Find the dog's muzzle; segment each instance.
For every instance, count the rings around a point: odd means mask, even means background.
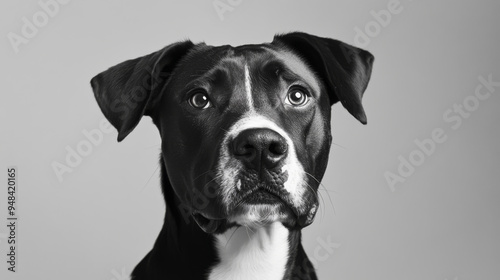
[[[304,227],[311,223],[316,210],[316,199],[311,199],[315,194],[307,194],[308,199],[303,199],[307,191],[305,173],[297,158],[293,143],[288,135],[278,127],[247,127],[227,134],[221,145],[221,156],[219,166],[219,172],[216,177],[220,190],[220,202],[225,214],[217,217],[211,216],[205,211],[200,211],[193,216],[200,227],[207,232],[217,232],[234,225],[257,227],[275,222],[282,222],[285,226],[296,227]]]

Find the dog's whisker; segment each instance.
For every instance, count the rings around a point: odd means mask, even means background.
[[[319,205],[323,205],[325,203],[323,198],[321,194],[322,193],[317,192],[316,193],[320,199],[321,200],[321,204]],[[324,217],[324,210],[321,210],[322,212],[320,219],[321,222]],[[313,191],[315,190],[306,182],[306,186]],[[321,207],[320,209],[322,209]]]
[[[143,186],[140,191],[141,193],[144,190],[154,175],[158,170],[160,166],[158,165],[147,181]]]
[[[209,174],[211,173],[216,174],[215,178],[220,178],[224,175],[219,172],[218,172],[213,169],[210,169],[206,171],[201,173],[201,174],[195,177],[194,180],[196,180],[203,176],[204,175]]]
[[[314,180],[321,186],[325,186],[320,182],[322,181],[320,181],[313,175],[305,171],[304,172],[305,174],[309,176]]]
[[[251,236],[248,231],[250,231],[253,235],[254,233],[255,232],[251,229],[251,225],[247,226],[245,226],[246,232],[249,239],[251,239]]]
[[[240,200],[233,208],[234,209],[236,209],[244,203],[244,200]]]
[[[214,181],[218,179],[222,178],[222,175],[218,175],[216,176],[212,179],[206,183],[204,184],[203,189],[204,191],[205,189],[205,187]]]
[[[261,217],[259,217],[256,221],[257,226],[260,227],[261,227],[265,225],[267,220],[271,214],[270,210],[265,216]]]
[[[332,201],[331,197],[329,193],[329,191],[323,183],[318,180],[311,174],[307,172],[304,173],[309,176],[313,179],[318,183],[321,188],[322,186],[328,196],[331,207],[332,206],[334,212],[335,214],[335,207]],[[332,190],[332,192],[336,193],[336,192]],[[318,192],[319,194],[321,193],[319,192]]]
[[[268,222],[269,217],[272,215],[274,215],[274,212],[270,211],[269,211],[265,217],[263,219],[263,224],[267,224]]]
[[[226,246],[230,243],[229,242],[232,238],[238,229],[240,227],[236,227],[235,229],[228,239],[224,247],[228,247]]]
[[[347,147],[345,147],[332,141],[332,144],[345,150],[348,150]]]
[[[325,204],[323,196],[321,193],[322,192],[315,191],[315,192],[321,200],[321,204],[320,206]],[[304,173],[309,176],[319,183],[319,186],[322,186],[322,183],[318,180],[311,174],[307,172]],[[329,198],[329,201],[332,206],[333,209],[335,214],[335,209],[330,196],[328,192],[327,194]],[[321,220],[323,219],[325,214],[325,210],[321,207]],[[306,182],[306,185],[313,191],[315,190]]]
[[[201,174],[197,176],[192,180],[195,181],[201,177],[202,176],[207,174],[211,172],[214,172],[212,171],[214,170],[210,169],[206,171],[201,173]]]

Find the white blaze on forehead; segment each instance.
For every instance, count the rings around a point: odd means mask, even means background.
[[[232,126],[225,136],[221,149],[221,158],[218,167],[218,174],[221,179],[223,201],[228,205],[232,196],[237,192],[237,182],[235,181],[238,173],[243,167],[239,161],[233,157],[228,149],[230,142],[243,131],[248,129],[265,128],[273,130],[279,134],[285,139],[288,146],[288,152],[283,165],[281,172],[287,172],[287,179],[284,185],[285,190],[290,193],[292,199],[296,206],[301,206],[303,203],[303,195],[306,187],[306,175],[303,167],[298,159],[294,143],[288,133],[274,122],[263,116],[250,112]]]
[[[248,65],[246,63],[244,68],[245,86],[245,90],[246,96],[250,111],[253,111],[254,109],[252,94],[251,81],[251,79]]]
[[[220,262],[211,269],[209,276],[209,280],[231,280],[238,279],[242,280],[259,279],[283,279],[286,268],[286,264],[289,257],[288,230],[280,223],[272,223],[270,225],[256,229],[248,229],[245,227],[239,227],[229,230],[222,234],[216,236],[216,246]]]

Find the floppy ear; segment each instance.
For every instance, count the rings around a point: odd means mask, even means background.
[[[172,71],[181,59],[194,45],[191,41],[185,41],[172,44],[158,51],[145,56],[123,62],[114,66],[92,78],[91,83],[95,97],[104,115],[109,121],[118,131],[118,141],[122,141],[135,127],[139,122],[143,115],[150,115],[155,104],[160,97],[161,90],[168,80]]]
[[[361,100],[370,78],[374,57],[369,52],[333,39],[319,37],[304,33],[297,32],[274,36],[273,44],[283,44],[304,59],[320,77],[326,86],[331,106],[338,101],[357,119],[362,123],[366,125],[367,121]]]

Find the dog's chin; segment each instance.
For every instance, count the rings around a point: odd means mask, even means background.
[[[311,224],[314,219],[317,209],[316,204],[313,204],[311,209],[303,209],[300,211],[284,200],[280,197],[266,191],[255,191],[245,196],[235,205],[238,205],[221,217],[212,215],[208,213],[200,212],[193,214],[193,217],[199,227],[205,232],[211,234],[219,234],[224,232],[233,227],[243,226],[255,229],[267,226],[273,223],[279,222],[289,229],[301,229]]]
[[[293,205],[292,201],[285,196],[280,196],[272,192],[259,189],[244,197],[238,205],[232,212],[230,216],[229,221],[238,225],[247,227],[256,228],[268,225],[272,223],[279,222],[289,229],[301,229],[311,224],[317,211],[317,204],[311,203],[309,209],[297,207]]]
[[[240,226],[243,226],[251,228],[260,228],[276,222],[280,222],[286,225],[290,225],[294,223],[295,219],[295,215],[292,210],[282,203],[261,203],[245,203],[238,207],[230,217],[229,221]]]
[[[288,210],[284,211],[280,205],[272,204],[243,204],[231,214],[228,218],[222,219],[214,219],[208,218],[202,214],[193,214],[193,218],[201,229],[205,232],[211,234],[219,234],[224,232],[231,228],[242,226],[254,229],[265,227],[273,223],[279,222],[288,227],[295,227],[297,224],[295,215]]]
[[[202,214],[198,213],[193,215],[193,217],[199,227],[205,232],[211,234],[220,234],[226,232],[228,229],[241,226],[256,229],[278,222],[290,229],[301,229],[311,224],[315,213],[307,215],[303,215],[297,216],[294,211],[285,205],[284,203],[264,204],[243,203],[226,218],[219,219],[209,218]]]
[[[219,234],[224,232],[233,227],[243,226],[256,229],[257,228],[263,227],[276,222],[280,222],[286,225],[293,225],[294,218],[289,215],[291,215],[279,209],[279,205],[259,204],[251,204],[253,205],[243,204],[230,215],[226,218],[222,219],[207,218],[204,214],[199,213],[193,214],[193,218],[199,227],[205,232],[211,234]]]

